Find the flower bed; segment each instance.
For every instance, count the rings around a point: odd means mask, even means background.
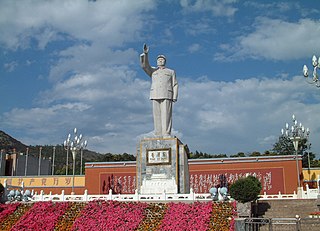
[[[147,230],[150,231],[154,231],[159,230],[159,226],[160,226],[165,213],[166,213],[167,208],[167,204],[161,203],[152,203],[148,205],[148,206],[144,211],[144,218],[137,229],[139,231],[143,231]]]
[[[143,218],[143,211],[148,205],[144,203],[137,203],[131,202],[123,203],[115,201],[92,201],[85,207],[81,213],[80,217],[77,218],[73,225],[72,230],[88,230],[92,231],[97,230],[135,230]]]
[[[20,205],[18,206],[17,206],[15,211],[7,216],[0,222],[0,230],[5,231],[10,230],[13,225],[31,208],[34,205],[29,203],[27,204],[14,203],[17,205]],[[7,206],[9,207],[13,204],[7,204],[3,206]]]
[[[129,202],[105,201],[100,200],[88,202],[56,202],[16,203],[0,205],[0,230],[88,230],[92,231],[99,230],[164,230],[209,230],[230,231],[234,230],[235,203],[223,202],[206,202],[184,203],[153,203]]]
[[[160,227],[160,230],[179,230],[183,231],[190,230],[208,230],[209,226],[210,218],[212,210],[212,202],[203,203],[199,202],[196,202],[192,204],[182,203],[169,203],[168,208]]]
[[[234,230],[234,217],[236,214],[236,210],[235,212],[236,207],[236,203],[222,202],[214,202],[216,203],[212,203],[212,213],[210,219],[210,224],[209,228],[210,230],[214,230],[225,231]]]
[[[71,230],[73,224],[75,220],[80,214],[82,210],[87,204],[88,203],[82,202],[70,202],[70,204],[66,211],[64,215],[60,217],[58,221],[55,226],[54,230],[56,231],[60,231]]]

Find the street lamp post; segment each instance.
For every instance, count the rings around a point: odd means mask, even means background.
[[[41,164],[42,152],[42,148],[40,145],[39,151],[39,155],[38,170],[38,174],[40,177],[41,173]]]
[[[71,134],[69,133],[66,140],[64,142],[64,148],[66,151],[66,155],[67,153],[66,158],[66,175],[68,175],[68,165],[69,159],[68,161],[69,151],[71,142],[70,138],[71,140]]]
[[[82,141],[82,139],[83,137],[81,133],[78,137],[77,133],[77,129],[75,127],[74,130],[74,137],[72,140],[70,133],[67,138],[64,142],[64,146],[66,150],[70,150],[72,154],[73,160],[73,171],[72,190],[72,194],[74,194],[74,188],[75,170],[75,161],[77,153],[81,150],[87,145],[87,141]]]
[[[83,160],[83,149],[86,148],[87,144],[87,140],[85,140],[80,151],[80,175],[82,175]]]
[[[284,129],[280,129],[283,136],[291,138],[290,139],[293,143],[295,151],[296,157],[297,176],[298,184],[298,189],[300,189],[301,185],[300,178],[300,174],[298,160],[298,153],[300,142],[305,139],[308,139],[310,133],[309,128],[305,129],[303,125],[300,122],[299,126],[298,123],[295,117],[295,115],[292,115],[292,119],[293,123],[290,130],[289,125],[290,124],[286,123],[285,131]]]
[[[319,89],[320,85],[320,82],[318,77],[317,70],[318,69],[320,68],[320,56],[317,61],[317,57],[314,55],[313,54],[312,61],[313,69],[313,73],[312,82],[308,81],[308,75],[309,77],[308,70],[308,69],[306,65],[303,66],[303,74],[306,79],[307,82],[311,84],[315,84]]]
[[[52,164],[52,175],[54,175],[55,161],[55,156],[56,148],[54,145],[53,149],[53,153]]]
[[[24,175],[27,176],[28,161],[28,159],[29,149],[27,146],[26,150],[26,154],[25,165],[25,171]]]

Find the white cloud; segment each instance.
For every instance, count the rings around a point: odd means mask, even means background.
[[[188,138],[187,142],[191,150],[210,150],[215,153],[235,153],[238,151],[258,151],[263,152],[272,148],[275,141],[274,137],[278,137],[285,122],[290,121],[292,113],[296,113],[303,124],[313,128],[314,133],[312,138],[313,144],[319,132],[319,125],[316,124],[316,118],[311,119],[309,112],[313,110],[320,112],[320,108],[316,109],[317,105],[304,103],[311,94],[316,93],[317,89],[307,89],[304,80],[303,82],[300,76],[292,80],[270,79],[256,79],[238,80],[234,82],[217,82],[211,81],[195,82],[191,81],[186,83],[182,86],[180,104],[177,104],[176,112],[177,118],[173,121],[176,121],[175,128],[180,131]],[[191,128],[185,126],[185,124],[192,125]],[[208,142],[202,140],[212,140]],[[305,120],[308,116],[309,120]]]
[[[141,98],[142,97],[146,97],[147,94],[142,94],[149,88],[150,82],[137,79],[135,79],[136,75],[137,74],[126,66],[108,66],[110,67],[100,68],[90,72],[82,72],[79,74],[72,75],[64,81],[60,81],[55,84],[53,88],[45,92],[41,96],[41,101],[45,103],[49,103],[61,100],[78,100],[91,103],[96,103],[99,101],[106,101],[111,100],[115,103],[120,100],[129,99],[133,96]]]
[[[211,21],[202,19],[198,21],[192,20],[192,22],[188,22],[184,27],[187,35],[197,36],[203,34],[210,34],[216,32],[215,28],[211,25],[215,24]]]
[[[32,41],[37,43],[34,48],[46,50],[50,43],[69,40],[62,48],[58,46],[51,55],[49,77],[51,86],[42,91],[34,101],[35,105],[26,105],[24,109],[20,108],[12,109],[1,115],[0,122],[4,127],[19,131],[24,135],[15,137],[27,144],[51,144],[62,143],[66,136],[75,126],[81,131],[89,142],[88,148],[97,151],[119,153],[126,152],[135,153],[137,143],[142,134],[148,134],[153,128],[151,104],[148,99],[150,83],[149,79],[140,79],[133,65],[138,65],[138,54],[131,43],[142,41],[140,33],[157,24],[148,20],[152,15],[145,14],[156,4],[152,1],[99,1],[95,2],[77,1],[37,1],[25,0],[18,4],[14,1],[0,1],[0,43],[7,48],[20,50],[29,47]],[[226,82],[209,79],[225,79],[223,75],[217,78],[218,72],[213,76],[191,80],[183,76],[178,77],[180,89],[178,102],[174,105],[173,132],[193,151],[197,150],[216,154],[221,153],[234,154],[241,151],[263,151],[270,149],[285,122],[290,120],[292,113],[296,113],[298,118],[307,126],[311,128],[311,138],[314,147],[320,150],[320,146],[314,137],[319,137],[320,127],[316,121],[320,112],[318,92],[316,88],[307,87],[301,77],[276,79],[263,79],[253,78]],[[237,37],[233,43],[221,45],[220,59],[249,57],[282,60],[308,56],[317,43],[319,22],[308,19],[301,20],[297,23],[265,18],[258,18],[250,33]],[[215,16],[233,16],[237,9],[233,6],[236,1],[186,1],[181,1],[182,6],[194,12],[211,12]],[[208,35],[212,30],[211,22],[203,24],[197,31],[193,24],[186,30],[188,35]],[[158,41],[164,31],[170,40],[175,41],[176,27],[167,27],[147,33],[156,32],[154,40]],[[200,39],[193,43],[187,40],[190,53],[209,48],[204,40]],[[171,53],[185,49],[175,42],[176,47],[168,46]],[[14,63],[7,61],[7,68],[14,67]],[[36,57],[32,57],[32,65],[37,62]],[[155,50],[164,48],[155,45]],[[200,24],[207,21],[197,20]],[[40,73],[46,78],[46,73]],[[313,93],[313,98],[307,99]]]
[[[285,123],[291,121],[291,115],[295,113],[299,121],[311,129],[311,141],[314,148],[320,150],[320,144],[315,140],[320,134],[320,128],[317,117],[320,113],[319,98],[312,99],[313,103],[306,103],[311,95],[319,93],[314,87],[307,88],[300,76],[291,80],[271,79],[255,79],[239,80],[232,82],[219,82],[207,80],[189,80],[182,77],[179,79],[180,85],[180,98],[174,106],[173,129],[182,142],[188,145],[191,151],[199,150],[210,153],[221,153],[234,154],[241,151],[245,152],[256,151],[264,152],[271,149]],[[108,152],[120,153],[124,152],[135,153],[139,135],[152,131],[153,127],[151,104],[148,99],[149,85],[147,81],[143,81],[133,78],[125,88],[126,82],[115,82],[107,89],[109,93],[101,98],[86,99],[79,97],[75,99],[78,103],[60,104],[55,104],[41,108],[21,109],[15,109],[5,114],[1,119],[1,123],[19,130],[25,130],[27,137],[17,137],[32,144],[39,144],[39,136],[46,136],[42,138],[43,144],[53,143],[61,143],[67,133],[76,127],[84,134],[89,142],[89,148],[103,153]],[[86,80],[89,76],[76,76],[74,81],[80,86],[80,91],[100,91],[99,86],[95,85],[93,81]],[[123,88],[129,94],[123,99],[117,92]],[[81,81],[86,83],[81,86]],[[63,97],[71,97],[67,95]]]
[[[228,45],[224,44],[221,48],[225,53],[220,53],[216,54],[216,59],[235,59],[239,58],[241,59],[251,57],[251,58],[262,59],[260,58],[275,60],[290,60],[304,57],[308,57],[315,51],[320,49],[320,44],[317,42],[320,34],[320,20],[302,19],[297,22],[290,22],[277,19],[263,18],[258,18],[253,26],[253,32],[237,37],[234,44]]]
[[[14,1],[0,1],[0,29],[2,34],[0,37],[0,42],[9,48],[13,49],[29,47],[31,38],[37,39],[39,48],[45,47],[48,42],[59,39],[59,36],[66,35],[72,39],[94,41],[103,43],[107,46],[118,45],[131,40],[135,37],[140,36],[137,33],[147,21],[147,15],[140,14],[146,11],[152,9],[155,5],[152,0],[122,1],[98,1],[94,2],[86,1],[77,1],[67,0],[62,2],[58,0],[48,1],[39,1],[27,0],[18,3]]]
[[[191,53],[194,53],[200,50],[201,48],[200,44],[195,43],[191,45],[188,47],[188,51]]]
[[[5,70],[8,72],[11,72],[15,70],[18,65],[19,64],[15,61],[13,61],[9,63],[6,63],[3,65]]]
[[[274,14],[274,12],[278,13],[281,12],[281,13],[285,12],[294,8],[298,8],[299,10],[300,6],[299,3],[295,2],[270,2],[270,3],[254,1],[247,1],[243,4],[246,6],[250,6],[256,9],[265,11],[265,13],[270,14]]]
[[[180,0],[180,4],[186,12],[204,12],[208,11],[212,13],[215,16],[225,16],[230,17],[234,15],[238,9],[233,6],[232,5],[238,1],[236,0],[185,0]]]
[[[20,3],[4,1],[0,2],[0,29],[3,33],[0,37],[0,43],[3,47],[15,50],[30,48],[31,42],[36,42],[38,49],[46,49],[48,44],[57,41],[68,40],[67,46],[57,48],[53,54],[55,60],[52,64],[49,75],[52,87],[42,92],[35,101],[40,106],[32,107],[28,109],[14,109],[2,115],[5,119],[4,124],[13,129],[24,130],[27,135],[21,140],[32,144],[39,143],[39,136],[46,134],[41,141],[45,143],[60,143],[61,138],[68,128],[79,127],[86,131],[90,137],[101,137],[109,140],[113,144],[123,144],[123,140],[111,140],[117,138],[132,139],[143,132],[149,126],[151,131],[151,122],[145,121],[152,116],[143,112],[151,107],[148,96],[149,81],[142,81],[136,78],[136,73],[128,67],[138,58],[137,52],[131,48],[122,48],[124,43],[134,41],[141,36],[140,32],[149,22],[147,12],[155,6],[155,2],[150,0],[126,1],[99,1],[95,2],[79,1],[36,1],[28,0]],[[105,144],[92,142],[92,146],[98,149],[105,149]],[[114,147],[110,150],[115,151]]]

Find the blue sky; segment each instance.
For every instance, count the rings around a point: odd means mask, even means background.
[[[60,144],[76,126],[88,141],[88,148],[101,153],[135,153],[139,138],[153,130],[152,110],[149,98],[150,79],[140,67],[139,58],[144,42],[150,46],[150,62],[154,65],[157,54],[166,54],[167,66],[175,70],[179,84],[179,97],[173,108],[173,133],[192,151],[200,151],[215,154],[235,154],[239,152],[263,152],[272,148],[286,122],[291,122],[291,117],[294,113],[298,120],[311,130],[312,151],[320,155],[320,125],[319,121],[320,107],[320,89],[307,83],[302,76],[302,65],[307,64],[310,70],[312,54],[320,55],[320,1],[315,0],[305,1],[169,0],[160,1],[146,0],[93,1],[55,0],[48,1],[32,0],[17,1],[1,0],[0,8],[0,129],[26,144]]]

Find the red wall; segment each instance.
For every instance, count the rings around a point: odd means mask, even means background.
[[[109,189],[113,189],[113,193],[124,193],[122,194],[130,193],[134,193],[136,180],[136,165],[134,160],[130,162],[116,162],[94,163],[95,162],[85,164],[86,169],[85,174],[85,187],[88,191],[89,194],[109,194]]]
[[[232,183],[241,177],[248,175],[254,175],[262,182],[262,193],[272,194],[276,194],[280,192],[286,194],[292,193],[297,190],[297,169],[295,156],[273,156],[271,157],[259,157],[237,158],[215,159],[203,159],[189,160],[190,186],[197,193],[207,193],[212,186],[218,186],[220,183],[219,176],[224,174],[228,183]],[[107,194],[111,188],[114,193],[134,193],[136,185],[136,166],[134,161],[129,162],[124,162],[86,163],[86,173],[85,186],[89,194]],[[300,174],[302,169],[301,160],[299,160]]]

